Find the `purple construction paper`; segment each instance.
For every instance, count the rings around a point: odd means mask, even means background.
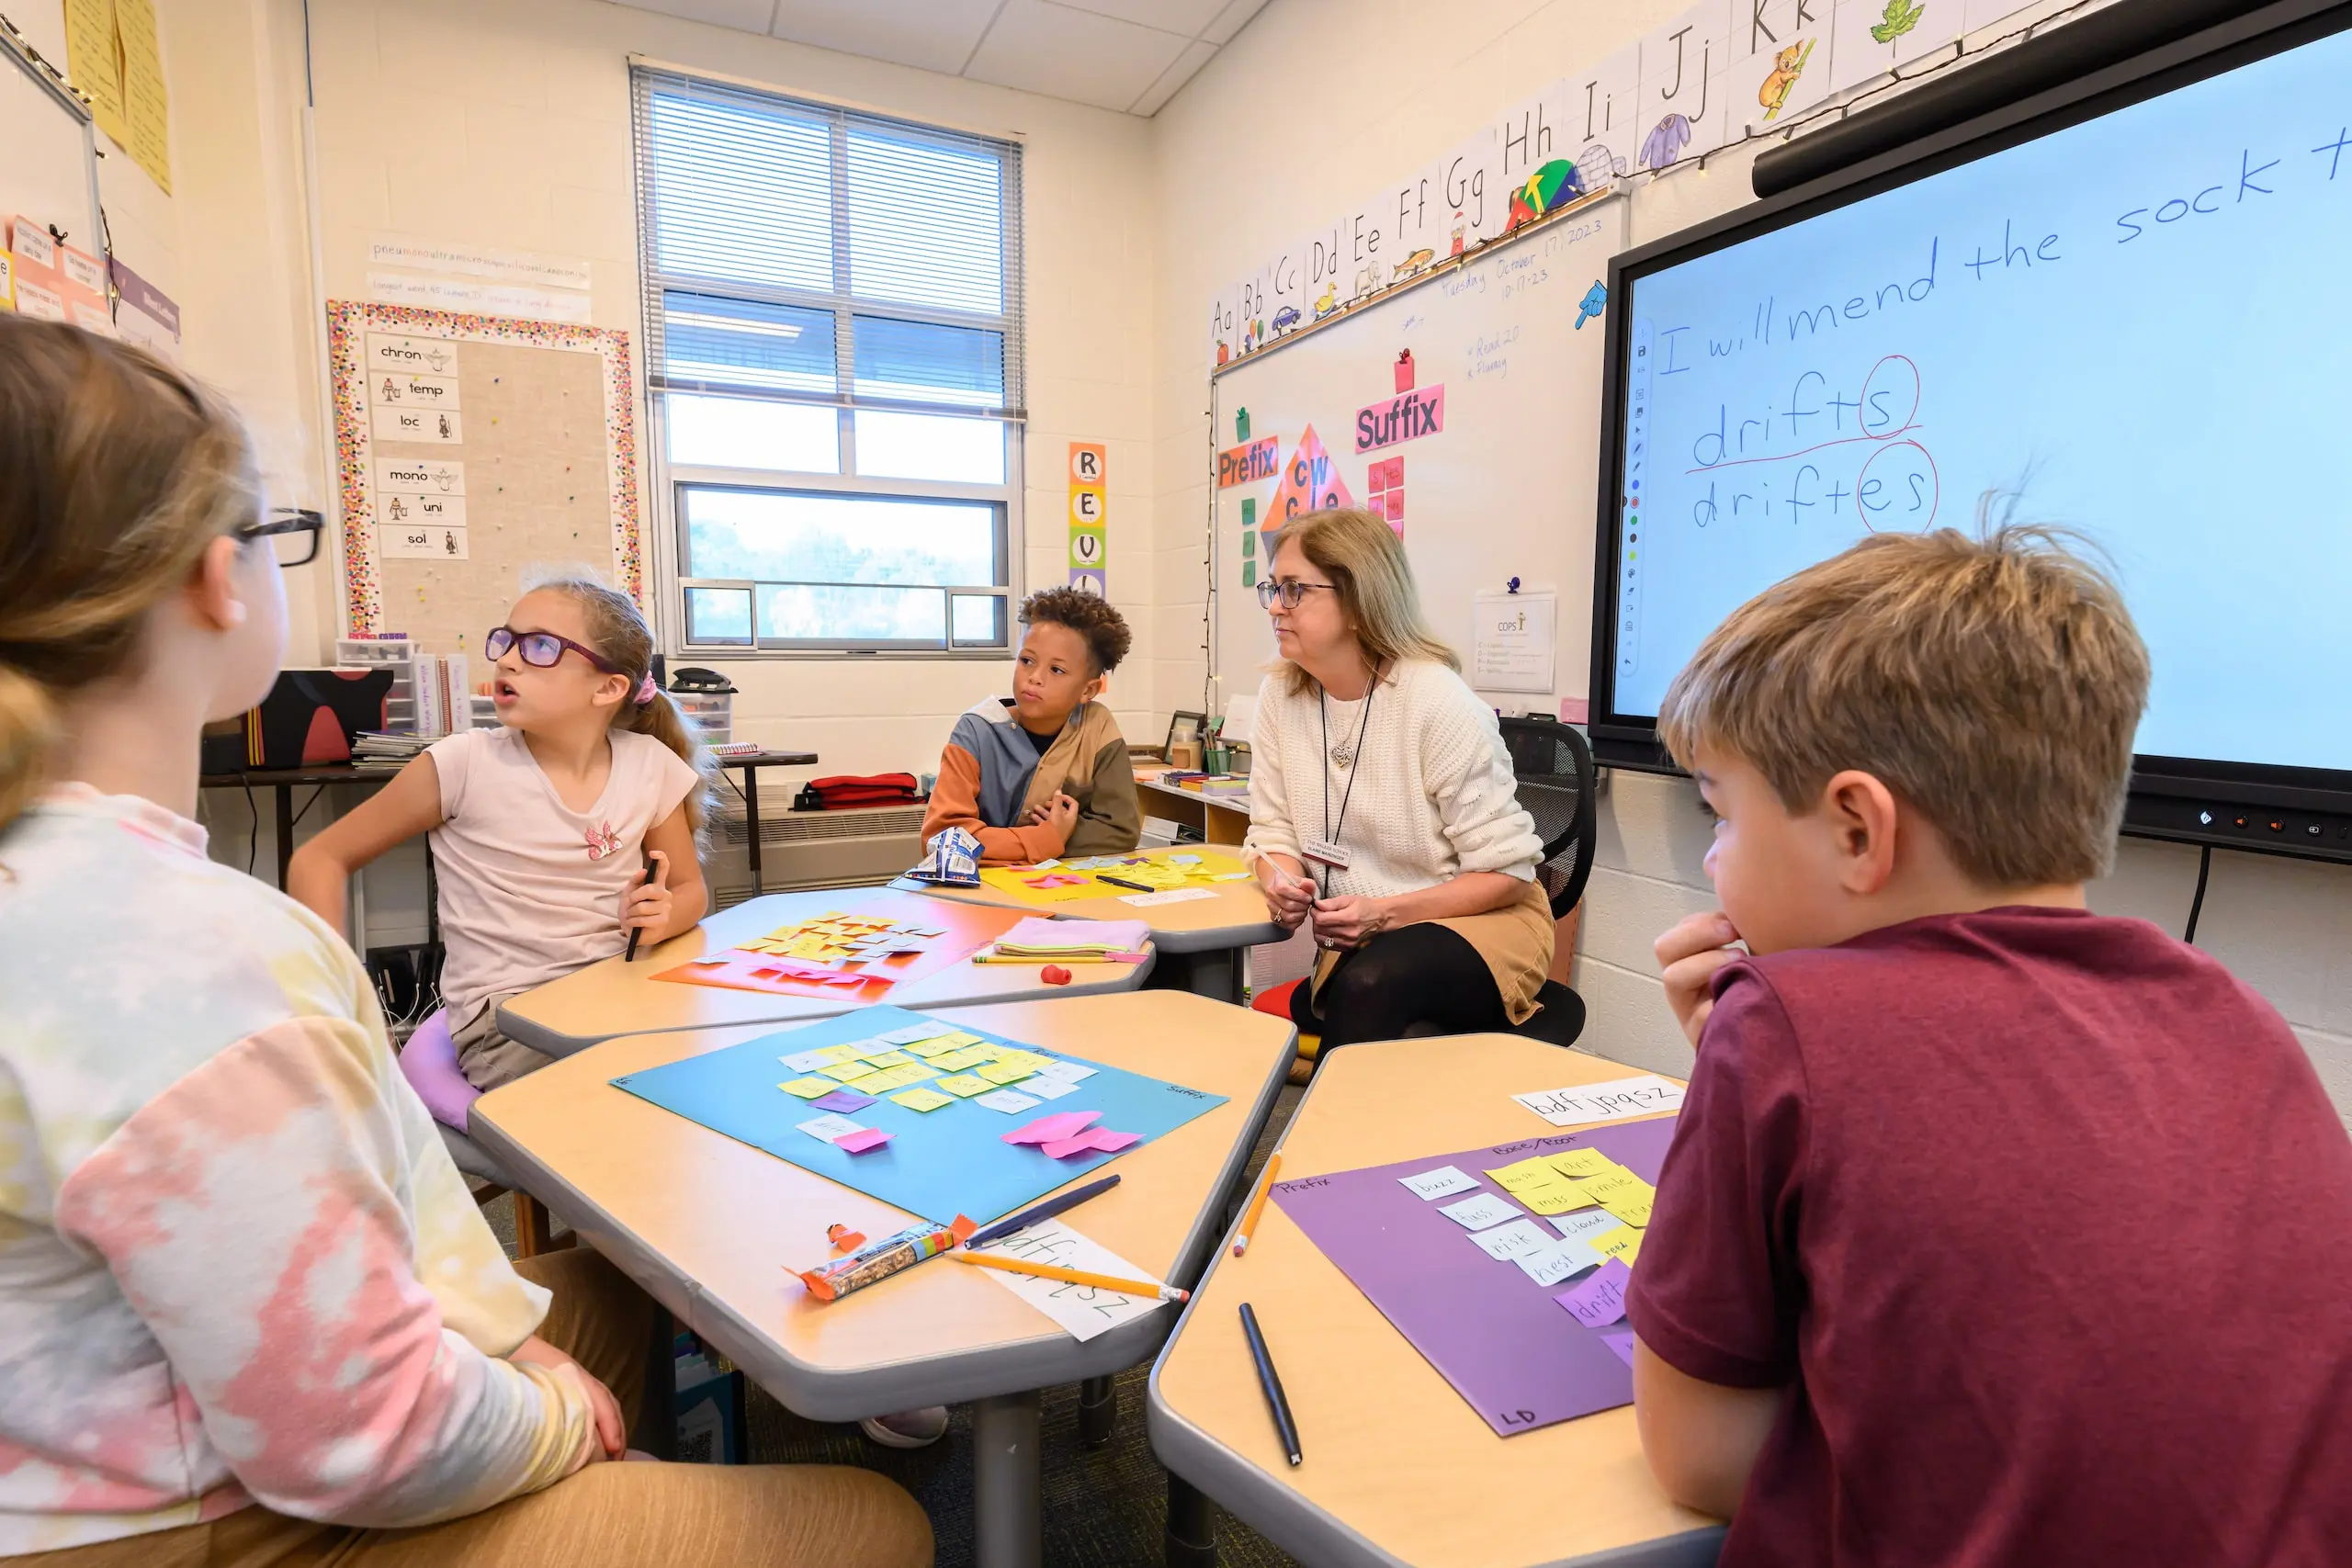
[[[808,1102],[814,1107],[823,1111],[844,1113],[856,1111],[875,1103],[875,1098],[842,1087]]]
[[[1630,1368],[1599,1335],[1581,1328],[1513,1263],[1487,1257],[1452,1220],[1403,1187],[1398,1179],[1452,1163],[1493,1190],[1482,1173],[1524,1158],[1590,1146],[1655,1184],[1677,1122],[1668,1118],[1586,1129],[1450,1154],[1433,1153],[1394,1164],[1274,1183],[1274,1201],[1495,1430],[1505,1437],[1631,1403]]]
[[[1594,1272],[1578,1284],[1555,1294],[1554,1300],[1587,1328],[1603,1329],[1624,1319],[1623,1296],[1632,1276],[1621,1258],[1611,1257]]]
[[[1605,1334],[1601,1336],[1604,1344],[1630,1368],[1633,1364],[1635,1336],[1630,1330]]]

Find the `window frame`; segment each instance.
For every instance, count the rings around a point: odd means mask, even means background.
[[[646,492],[654,509],[652,576],[658,588],[655,624],[664,649],[675,659],[796,660],[873,657],[900,660],[1001,661],[1012,654],[1017,630],[1013,617],[1025,576],[1025,353],[1023,152],[1019,142],[634,62],[631,82],[644,378]],[[835,283],[851,284],[847,150],[851,129],[871,127],[908,140],[996,154],[1002,171],[1000,223],[1002,316],[857,296],[844,289],[831,294],[661,270],[650,196],[650,147],[645,138],[654,94],[677,91],[826,119],[831,128],[832,261]],[[799,580],[703,578],[688,574],[687,493],[701,488],[774,493],[976,502],[996,508],[994,584],[842,584],[854,587],[938,589],[946,598],[943,641],[762,637],[755,616],[758,586],[829,586]],[[823,311],[835,317],[836,387],[829,395],[669,378],[664,372],[663,295],[674,291]],[[858,395],[854,389],[854,330],[841,330],[857,315],[1002,333],[1004,391],[1000,405],[961,405]],[[674,394],[830,408],[837,420],[838,472],[823,473],[672,462],[669,396]],[[870,476],[856,471],[856,414],[861,410],[984,420],[1003,433],[1005,474],[1001,484]],[[752,589],[755,600],[752,643],[691,641],[685,593],[693,588]],[[997,600],[993,641],[959,644],[955,636],[956,597],[976,595]]]

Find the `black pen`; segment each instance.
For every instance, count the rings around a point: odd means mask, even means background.
[[[643,931],[643,927],[631,927],[624,956],[624,963],[633,963]],[[654,878],[656,863],[653,852],[649,851],[645,855],[645,874],[639,886],[649,886]]]
[[[1239,1315],[1255,1362],[1260,1380],[1290,1464],[1295,1467],[1304,1461],[1296,1426],[1250,1303],[1244,1303],[1239,1305]]]
[[[1114,1173],[1070,1191],[1047,1200],[1009,1218],[995,1223],[977,1232],[963,1244],[967,1248],[977,1247],[1057,1215],[1091,1199],[1118,1184],[1121,1177]]]
[[[1104,874],[1098,873],[1097,876],[1100,881],[1114,886],[1132,889],[1138,892],[1149,892],[1154,891],[1150,885],[1140,884],[1125,880]]]

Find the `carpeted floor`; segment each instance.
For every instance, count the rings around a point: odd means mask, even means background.
[[[1100,1448],[1085,1448],[1077,1436],[1077,1386],[1046,1389],[1043,1398],[1044,1568],[1136,1568],[1162,1562],[1168,1474],[1150,1450],[1146,1432],[1148,1362],[1117,1377],[1118,1418],[1110,1440]],[[888,1450],[865,1439],[855,1426],[816,1423],[795,1416],[755,1386],[749,1391],[749,1455],[754,1462],[819,1462],[858,1465],[892,1477],[925,1506],[938,1541],[937,1568],[968,1568],[973,1559],[972,1499],[973,1454],[969,1409],[955,1409],[948,1436],[933,1448],[911,1452]],[[1295,1568],[1294,1560],[1245,1526],[1218,1511],[1217,1540],[1221,1568]],[[1286,1126],[1303,1090],[1294,1086],[1283,1090],[1249,1164],[1251,1182]],[[499,1200],[484,1212],[512,1252],[512,1205]]]

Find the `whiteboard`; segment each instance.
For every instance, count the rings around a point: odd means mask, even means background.
[[[1323,322],[1216,375],[1211,416],[1219,452],[1238,446],[1236,416],[1247,410],[1250,444],[1275,438],[1280,464],[1258,463],[1256,477],[1213,486],[1211,694],[1215,712],[1253,696],[1274,649],[1269,619],[1245,579],[1264,569],[1262,540],[1245,552],[1244,502],[1261,532],[1310,426],[1349,501],[1365,505],[1385,465],[1402,459],[1402,536],[1430,626],[1471,667],[1475,598],[1519,577],[1522,591],[1557,593],[1552,690],[1491,694],[1498,708],[1557,713],[1560,700],[1587,694],[1604,318],[1585,316],[1583,304],[1625,242],[1625,199],[1611,196],[1567,209],[1418,284]],[[1396,363],[1409,349],[1422,408],[1442,388],[1442,428],[1357,451],[1360,434],[1377,442],[1430,418],[1384,419],[1397,398]]]
[[[14,38],[0,32],[0,219],[20,214],[66,231],[72,244],[94,256],[105,254],[97,213],[95,143],[87,112],[24,52]]]

